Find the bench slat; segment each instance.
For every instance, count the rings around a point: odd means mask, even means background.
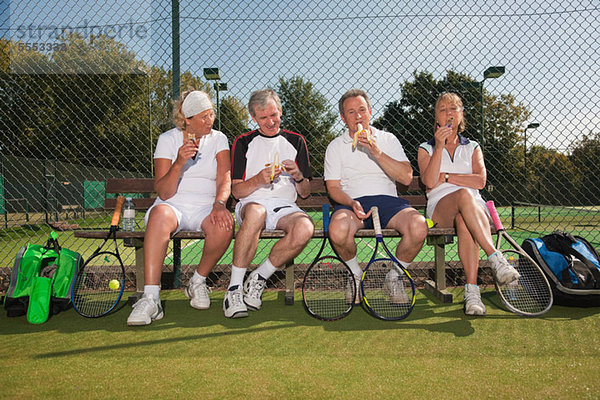
[[[86,238],[94,238],[101,239],[105,238],[108,232],[107,230],[76,230],[74,233],[75,237]],[[175,239],[205,239],[204,233],[200,231],[181,231],[171,237]],[[430,228],[428,231],[428,236],[454,236],[456,233],[454,228]],[[128,232],[119,231],[115,234],[118,239],[131,238],[144,239],[145,231]],[[281,238],[286,234],[281,230],[265,230],[261,232],[261,238],[269,239],[270,238]],[[364,238],[372,238],[376,235],[373,229],[362,229],[356,232],[355,237]],[[384,237],[400,237],[399,233],[392,229],[382,229],[382,233]],[[324,231],[321,229],[315,229],[313,236],[315,238],[324,238]],[[497,232],[492,226],[492,234]]]
[[[133,198],[132,200],[134,203],[136,210],[147,210],[154,203],[155,199],[154,197],[152,198]],[[110,210],[114,210],[116,203],[116,199],[108,199],[108,197],[105,201],[104,208]],[[123,193],[125,192],[120,192]]]
[[[112,178],[107,180],[105,192],[110,193],[150,193],[154,192],[154,178],[132,178],[112,179]]]

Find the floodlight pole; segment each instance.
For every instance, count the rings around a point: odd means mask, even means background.
[[[484,133],[485,129],[484,126],[484,90],[483,90],[485,79],[493,79],[497,78],[501,76],[505,73],[505,66],[496,66],[487,68],[484,72],[484,79],[480,83],[480,94],[481,100],[480,98],[481,118],[481,146],[483,149],[485,142],[485,137]]]
[[[219,68],[212,67],[214,68],[204,68],[203,73],[206,80],[212,80],[217,81],[213,85],[214,90],[216,91],[217,109],[218,130],[220,131],[221,129],[220,113],[219,96],[219,91],[226,91],[228,88],[227,83],[223,83],[219,82],[220,78],[220,73]]]
[[[525,180],[524,185],[528,184],[527,183],[528,176],[527,155],[527,130],[530,129],[534,129],[538,128],[540,124],[538,123],[530,123],[525,127],[524,132],[524,144],[523,148],[524,162],[524,174]]]
[[[224,91],[228,90],[228,86],[227,83],[217,82],[215,82],[213,86],[216,92],[217,108],[217,110],[218,130],[221,131],[221,120],[220,115],[221,117],[220,110],[219,93],[220,91]]]

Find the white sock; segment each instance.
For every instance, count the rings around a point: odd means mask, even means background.
[[[246,272],[246,268],[240,268],[233,265],[232,266],[230,284],[229,283],[228,289],[232,287],[238,285],[236,286],[242,287],[243,285],[243,280]]]
[[[196,271],[195,271],[191,279],[190,278],[190,282],[197,283],[201,283],[206,281],[206,277],[205,277],[201,275]]]
[[[257,273],[266,280],[270,278],[277,270],[277,269],[270,261],[268,257],[267,258],[256,270]]]
[[[151,295],[154,299],[158,301],[159,300],[160,286],[158,285],[145,285],[144,288],[144,295],[148,296]]]
[[[490,260],[495,256],[500,257],[502,253],[500,251],[496,251],[493,253],[489,256],[488,255],[488,260]]]
[[[357,259],[356,255],[355,257],[349,260],[345,261],[347,265],[348,265],[355,276],[361,277],[363,272],[363,271],[359,264],[357,260]]]

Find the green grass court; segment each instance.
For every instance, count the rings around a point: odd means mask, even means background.
[[[0,350],[0,399],[45,398],[197,398],[220,399],[232,397],[258,399],[398,398],[404,396],[411,398],[597,398],[600,391],[600,313],[598,308],[571,308],[555,306],[541,318],[524,318],[504,311],[492,287],[482,293],[488,316],[467,318],[462,311],[463,288],[452,288],[456,303],[442,304],[420,289],[413,313],[405,321],[389,322],[376,320],[359,307],[341,321],[326,323],[312,318],[304,311],[298,287],[294,306],[284,306],[283,292],[265,291],[263,308],[244,319],[232,320],[224,318],[222,309],[223,291],[212,293],[212,307],[205,312],[192,309],[182,290],[162,291],[166,317],[146,327],[129,328],[125,321],[131,309],[126,305],[103,319],[86,319],[70,310],[55,316],[43,325],[30,325],[24,317],[8,318],[3,310],[0,314],[0,332],[2,339]],[[510,231],[519,241],[555,230],[557,226],[588,238],[598,248],[598,213],[581,218],[581,212],[566,210],[560,215],[547,211],[540,225],[537,221],[537,208],[530,208],[530,215],[518,217],[515,229]],[[4,248],[2,256],[11,261],[30,233],[45,238],[50,230],[44,226],[3,229]],[[99,242],[74,238],[72,232],[59,232],[59,238],[64,247],[78,250],[87,258]],[[200,253],[201,242],[183,241],[183,264],[195,264]],[[303,262],[311,263],[321,241],[314,239],[301,255]],[[108,224],[108,217],[77,221],[84,227],[102,227]],[[510,228],[511,208],[503,208],[500,213],[506,227]],[[133,250],[119,245],[127,264],[133,262]],[[416,261],[431,261],[433,256],[426,246]],[[371,254],[372,239],[363,243],[366,260]],[[447,259],[455,260],[454,245],[448,246]],[[259,248],[258,260],[266,254],[268,247]],[[316,227],[320,228],[319,215],[315,215]]]
[[[43,325],[29,325],[24,317],[7,319],[4,312],[0,314],[0,329],[3,344],[0,348],[0,398],[88,398],[92,399],[199,398],[303,399],[394,398],[569,398],[597,398],[600,390],[600,334],[600,316],[597,309],[554,307],[541,318],[523,318],[502,310],[495,292],[487,290],[482,297],[489,313],[486,317],[465,317],[460,303],[442,305],[420,290],[414,311],[407,320],[396,322],[378,321],[358,307],[342,321],[324,323],[305,314],[299,294],[293,306],[283,306],[282,293],[266,292],[262,309],[241,320],[225,319],[222,309],[223,292],[213,293],[211,309],[204,311],[192,310],[182,291],[162,292],[166,316],[148,327],[126,327],[127,307],[101,319],[84,319],[71,310],[55,316]],[[455,297],[462,299],[462,290]]]

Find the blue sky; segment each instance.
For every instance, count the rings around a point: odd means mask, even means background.
[[[401,85],[415,70],[431,72],[436,79],[442,78],[449,69],[468,74],[479,80],[487,66],[498,65],[506,66],[506,74],[502,78],[485,81],[485,89],[496,95],[511,93],[531,110],[531,120],[542,124],[536,131],[528,131],[532,143],[563,149],[575,138],[590,132],[600,132],[600,76],[598,70],[600,58],[600,8],[597,1],[495,1],[468,1],[458,4],[430,1],[407,2],[333,1],[291,0],[287,2],[240,1],[192,2],[182,0],[180,5],[181,25],[181,71],[189,70],[201,76],[203,67],[220,67],[223,82],[228,82],[228,94],[246,102],[251,91],[266,86],[277,86],[279,77],[289,78],[298,75],[312,82],[317,90],[327,97],[334,111],[339,96],[350,87],[362,87],[372,96],[375,117],[380,116],[386,103],[399,99]],[[121,41],[148,63],[169,67],[171,63],[171,46],[170,2],[130,1],[81,2],[51,1],[41,3],[28,0],[11,3],[10,32],[14,35],[20,25],[106,25],[123,26],[129,23],[145,27],[146,36],[121,36]]]

